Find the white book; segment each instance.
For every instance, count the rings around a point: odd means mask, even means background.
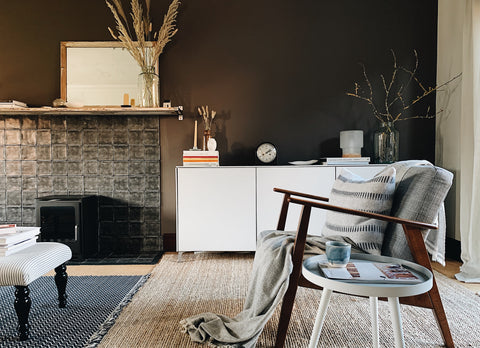
[[[28,107],[26,103],[20,101],[14,100],[10,100],[6,101],[0,101],[0,108],[12,108],[21,107],[25,108]]]
[[[8,246],[14,244],[18,243],[27,239],[37,236],[40,232],[40,228],[36,227],[17,227],[15,231],[11,233],[5,234],[0,235],[0,247]]]
[[[0,248],[0,256],[7,256],[13,254],[36,244],[36,239],[39,237],[33,237],[33,238],[26,240],[23,241],[7,248],[1,247]]]

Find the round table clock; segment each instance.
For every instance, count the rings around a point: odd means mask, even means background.
[[[256,160],[257,163],[262,164],[268,165],[269,164],[276,164],[277,160],[277,150],[274,144],[273,144],[269,142],[264,142],[260,144],[259,144],[256,150],[255,156]]]

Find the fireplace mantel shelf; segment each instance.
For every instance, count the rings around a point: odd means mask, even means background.
[[[78,108],[62,107],[58,108],[50,107],[13,108],[0,108],[0,115],[157,115],[171,117],[169,116],[174,116],[181,120],[183,119],[183,106],[151,108],[131,107],[119,107],[113,106],[111,107],[82,107]]]

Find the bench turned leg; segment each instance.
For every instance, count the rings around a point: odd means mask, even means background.
[[[31,300],[29,294],[30,292],[28,286],[15,286],[16,290],[15,295],[14,307],[17,314],[18,320],[18,326],[19,338],[22,342],[28,338],[29,330],[28,318],[31,305]]]
[[[58,294],[59,308],[63,308],[66,307],[67,300],[66,289],[67,282],[68,278],[68,276],[66,272],[66,265],[64,262],[63,264],[55,268],[56,275],[54,277],[58,292]]]

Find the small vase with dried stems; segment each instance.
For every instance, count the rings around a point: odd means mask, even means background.
[[[175,22],[180,2],[177,0],[173,0],[170,5],[161,27],[157,32],[152,29],[152,23],[150,19],[150,0],[145,0],[144,8],[138,0],[131,0],[131,14],[132,22],[130,25],[120,0],[106,0],[106,4],[110,9],[114,17],[116,24],[115,32],[109,27],[108,29],[113,38],[120,41],[127,50],[139,65],[141,70],[138,80],[139,91],[138,100],[138,106],[145,107],[160,107],[159,82],[158,70],[156,71],[160,54],[163,52],[165,46],[177,32],[175,28]],[[131,26],[133,29],[134,34],[132,34]]]
[[[395,52],[391,50],[393,61],[393,70],[390,78],[380,75],[382,89],[374,91],[374,88],[367,74],[365,66],[361,63],[365,85],[355,83],[354,91],[348,95],[364,101],[369,105],[374,116],[379,121],[380,126],[374,134],[374,163],[392,163],[399,160],[399,132],[394,127],[396,122],[405,120],[422,118],[427,119],[435,118],[442,110],[432,112],[429,104],[424,111],[417,114],[413,109],[428,97],[443,87],[462,75],[458,74],[448,81],[434,87],[426,87],[419,79],[417,75],[418,71],[418,55],[416,50],[414,50],[415,64],[412,69],[398,64]]]

